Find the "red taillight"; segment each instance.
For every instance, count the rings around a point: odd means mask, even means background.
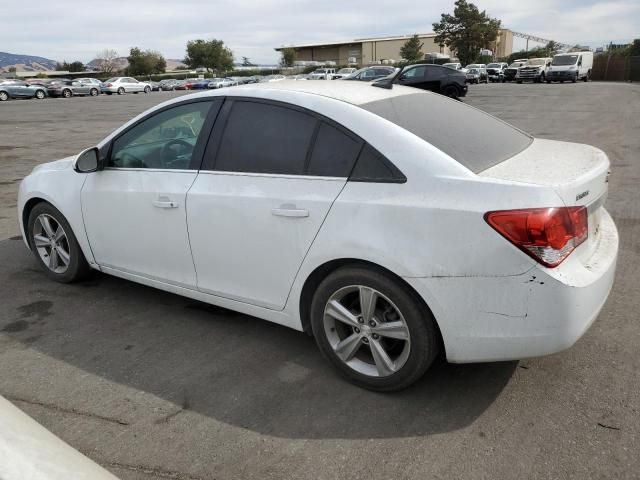
[[[110,87],[114,86],[110,83],[105,84],[106,87]]]
[[[542,264],[552,268],[558,265],[579,245],[588,238],[588,216],[586,207],[569,207],[526,209],[489,212],[485,214],[485,221],[499,233],[516,246]]]

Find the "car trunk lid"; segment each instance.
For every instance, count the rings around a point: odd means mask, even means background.
[[[599,239],[599,226],[608,190],[609,161],[605,153],[598,149],[588,145],[539,139],[535,139],[528,148],[511,158],[478,174],[483,177],[543,186],[553,188],[566,207],[577,206],[586,206],[588,211],[589,234],[587,239],[576,251],[581,260],[586,262],[597,247]],[[547,205],[531,205],[531,207],[543,207]]]

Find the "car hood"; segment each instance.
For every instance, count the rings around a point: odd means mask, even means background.
[[[33,169],[32,173],[44,171],[54,171],[65,170],[72,167],[73,163],[76,159],[76,155],[50,162],[45,163],[38,165]]]

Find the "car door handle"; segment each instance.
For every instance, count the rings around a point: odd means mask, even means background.
[[[173,208],[177,208],[179,203],[168,200],[161,199],[163,200],[155,200],[152,202],[153,206],[154,206],[158,208],[166,208],[164,209]]]
[[[306,209],[298,209],[294,207],[290,207],[284,205],[279,208],[275,208],[271,210],[271,213],[276,216],[290,217],[303,218],[309,216],[309,211]]]

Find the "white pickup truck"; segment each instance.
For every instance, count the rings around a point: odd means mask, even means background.
[[[336,73],[336,68],[318,68],[309,75],[309,79],[314,80],[330,80]]]
[[[546,80],[548,84],[552,81],[558,81],[562,82],[568,80],[575,82],[579,80],[587,81],[590,79],[593,66],[593,52],[589,51],[583,51],[581,52],[573,52],[558,54],[553,57]]]
[[[518,69],[516,76],[516,82],[521,83],[524,81],[543,82],[547,77],[548,72],[551,62],[551,58],[532,58],[527,60],[527,64]]]

